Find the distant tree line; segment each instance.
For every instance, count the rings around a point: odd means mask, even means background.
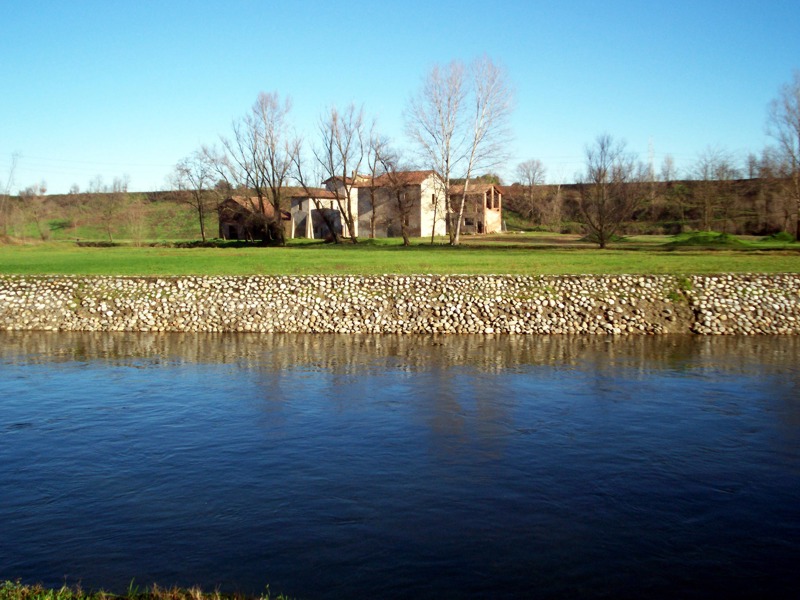
[[[719,150],[707,150],[699,158],[693,171],[682,176],[675,171],[668,157],[659,173],[620,154],[622,148],[607,136],[601,136],[591,150],[591,161],[587,160],[587,171],[580,182],[565,184],[544,184],[544,167],[538,160],[526,161],[518,166],[516,183],[505,187],[504,207],[517,213],[532,226],[553,231],[574,232],[578,226],[603,247],[613,235],[640,233],[676,234],[687,230],[714,231],[734,234],[767,235],[782,231],[796,232],[797,205],[791,193],[792,180],[781,168],[777,168],[769,152],[757,159],[751,156],[746,169],[737,168],[729,155]]]

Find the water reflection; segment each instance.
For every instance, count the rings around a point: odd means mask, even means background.
[[[753,367],[791,373],[800,347],[800,336],[703,336],[679,335],[615,337],[589,336],[427,336],[195,333],[69,332],[7,332],[0,332],[0,357],[6,360],[43,361],[108,359],[118,361],[132,361],[143,358],[178,363],[232,363],[244,367],[282,369],[298,368],[317,369],[343,374],[359,373],[373,366],[413,372],[435,365],[445,368],[465,365],[485,372],[494,373],[525,365],[546,365],[565,368],[587,365],[606,367],[622,362],[626,368],[683,370],[701,367],[741,372]]]

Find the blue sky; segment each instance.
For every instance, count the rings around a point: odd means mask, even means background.
[[[550,181],[571,181],[582,168],[584,149],[602,132],[627,141],[629,149],[647,161],[651,147],[657,168],[666,153],[673,156],[679,168],[686,169],[709,147],[724,149],[743,162],[748,152],[759,152],[770,141],[763,131],[768,103],[800,65],[800,0],[661,1],[416,1],[397,2],[245,0],[73,1],[0,0],[0,178],[4,184],[13,153],[20,154],[13,190],[45,180],[51,193],[65,193],[73,183],[83,189],[99,174],[108,184],[117,176],[129,175],[131,190],[163,189],[173,165],[204,143],[215,143],[251,105],[260,91],[275,91],[294,100],[292,121],[310,137],[321,113],[330,105],[359,104],[400,147],[405,144],[401,113],[431,65],[457,59],[467,61],[484,53],[506,67],[516,95],[508,166],[500,173],[510,183],[516,164],[532,157],[544,161]]]

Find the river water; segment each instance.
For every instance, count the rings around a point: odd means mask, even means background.
[[[0,333],[0,578],[122,591],[130,585],[199,585],[224,591],[261,592],[267,587],[300,598],[486,598],[795,597],[800,583],[800,344],[798,337],[721,338],[670,336],[618,338],[584,337],[444,337],[180,334],[19,333]]]

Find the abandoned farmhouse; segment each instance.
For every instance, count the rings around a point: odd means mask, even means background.
[[[330,236],[332,226],[337,235],[363,237],[399,237],[404,229],[409,237],[424,237],[447,234],[449,212],[451,224],[455,220],[464,190],[464,185],[451,185],[449,202],[445,202],[443,181],[432,171],[401,171],[373,177],[356,174],[349,178],[334,177],[323,182],[324,188],[285,187],[282,191],[283,197],[290,199],[290,208],[277,217],[272,204],[265,199],[237,196],[228,198],[219,205],[219,236],[224,239],[251,239],[258,236],[253,227],[264,222],[280,223],[286,238],[306,238],[321,239]],[[461,226],[463,233],[482,234],[500,231],[502,224],[502,195],[500,187],[493,184],[471,182],[468,186]],[[347,210],[352,214],[353,231],[348,227]]]

